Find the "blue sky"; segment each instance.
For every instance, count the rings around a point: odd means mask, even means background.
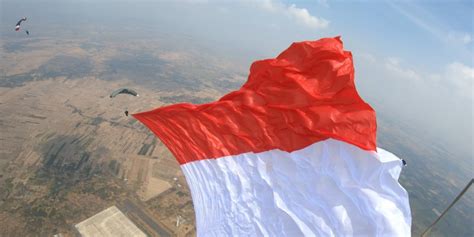
[[[406,122],[421,126],[423,130],[431,132],[434,137],[438,137],[448,144],[461,149],[472,157],[472,135],[474,131],[472,126],[474,65],[473,60],[473,28],[474,6],[472,1],[322,1],[262,1],[269,3],[282,4],[287,7],[293,5],[298,8],[307,9],[309,16],[327,24],[322,25],[306,24],[307,37],[311,38],[312,34],[319,36],[326,35],[342,35],[347,49],[353,51],[357,73],[356,78],[360,92],[379,112],[392,117],[398,117]],[[292,19],[288,19],[296,24],[306,25]]]
[[[333,1],[329,0],[297,1],[269,0],[246,0],[224,1],[202,0],[183,0],[175,4],[177,9],[184,9],[186,17],[180,17],[180,24],[198,39],[211,42],[218,49],[232,48],[242,54],[246,52],[248,63],[257,59],[275,56],[292,42],[341,35],[347,49],[353,52],[356,68],[356,81],[362,97],[375,107],[379,115],[396,119],[406,124],[410,124],[451,148],[459,149],[464,157],[472,157],[472,136],[474,132],[472,124],[474,67],[473,62],[473,20],[474,10],[473,3],[468,1]]]
[[[354,47],[371,52],[375,54],[396,56],[407,60],[413,65],[431,70],[444,66],[452,61],[458,61],[467,65],[472,64],[473,46],[473,23],[474,7],[472,1],[332,1],[328,0],[298,1],[257,0],[241,2],[261,2],[263,12],[270,4],[276,9],[274,13],[297,25],[306,26],[306,29],[300,29],[306,37],[325,35],[343,35],[347,43],[354,43]],[[309,15],[300,14],[292,16],[290,7],[307,11]],[[312,25],[310,18],[316,19],[321,24],[313,23]],[[426,56],[425,60],[420,60],[420,56]],[[305,24],[303,19],[307,19]]]
[[[412,124],[437,139],[443,140],[447,147],[458,149],[472,158],[473,110],[474,48],[474,1],[450,1],[444,0],[422,1],[351,1],[313,0],[296,1],[288,0],[121,0],[40,0],[30,1],[0,0],[2,33],[8,31],[19,16],[28,15],[32,19],[27,23],[33,28],[49,27],[57,24],[73,29],[77,25],[95,25],[100,32],[112,31],[119,32],[126,28],[123,34],[135,34],[139,37],[177,37],[189,45],[200,44],[213,51],[240,62],[245,69],[255,60],[274,57],[293,42],[341,35],[346,49],[353,52],[356,69],[356,81],[360,95],[375,108],[379,115],[397,119],[405,123]],[[36,30],[35,34],[40,35],[42,30]]]

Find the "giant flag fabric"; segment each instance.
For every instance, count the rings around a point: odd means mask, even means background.
[[[197,236],[410,236],[411,216],[407,191],[397,182],[403,165],[398,157],[376,146],[376,120],[375,111],[361,99],[355,88],[353,60],[350,52],[344,50],[340,37],[303,42],[294,43],[276,58],[258,61],[252,64],[247,82],[238,90],[228,94],[217,101],[203,105],[176,104],[137,114],[133,116],[153,131],[169,149],[180,164],[190,188],[196,215]]]

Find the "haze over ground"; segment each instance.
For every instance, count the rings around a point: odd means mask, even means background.
[[[199,44],[207,47],[210,52],[224,54],[229,58],[240,61],[243,68],[255,60],[274,56],[292,42],[341,35],[346,47],[354,53],[359,91],[378,111],[383,110],[392,117],[397,116],[409,123],[413,123],[459,152],[462,157],[472,156],[472,114],[473,46],[473,5],[471,1],[395,2],[382,2],[376,1],[343,3],[339,1],[284,1],[261,0],[225,1],[186,0],[180,1],[155,1],[139,0],[131,4],[121,0],[87,1],[2,1],[2,37],[14,37],[10,21],[26,14],[31,19],[25,24],[34,31],[36,36],[48,36],[52,27],[60,27],[68,33],[73,33],[77,28],[86,25],[100,30],[103,34],[120,31],[124,26],[129,29],[127,37],[166,38],[168,34],[182,39],[184,44]]]
[[[39,1],[0,1],[0,37],[6,41],[24,40],[24,35],[13,31],[14,24],[20,17],[27,16],[28,20],[23,27],[31,32],[29,40],[56,37],[60,39],[83,37],[107,43],[107,39],[124,41],[160,39],[170,48],[190,50],[207,55],[217,55],[232,62],[234,70],[245,78],[250,64],[255,60],[273,57],[294,41],[308,40],[341,35],[346,49],[353,52],[356,70],[356,81],[360,95],[377,110],[379,121],[379,147],[392,146],[392,151],[408,161],[409,165],[402,174],[402,182],[413,183],[417,174],[429,171],[423,180],[424,186],[438,191],[438,199],[423,208],[442,210],[464,183],[472,177],[473,159],[472,140],[474,63],[473,58],[473,23],[474,7],[472,1],[407,2],[354,1],[349,3],[338,1],[254,1],[250,0],[234,1],[191,0],[175,1],[92,1]],[[406,146],[392,144],[399,132],[413,138],[415,142],[404,141]],[[415,194],[411,196],[412,208],[418,208],[423,199]],[[434,152],[441,157],[433,160],[433,154],[422,151],[437,147],[447,153]],[[437,179],[455,180],[449,187]],[[407,150],[406,145],[421,150],[416,153]],[[424,216],[434,220],[435,214],[426,212]],[[3,77],[4,67],[4,63],[0,68]],[[472,202],[472,192],[469,196]]]

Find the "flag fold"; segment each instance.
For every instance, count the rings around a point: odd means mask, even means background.
[[[396,156],[376,146],[376,112],[360,98],[355,87],[353,62],[351,52],[344,51],[341,39],[337,37],[293,44],[276,58],[258,61],[252,64],[248,80],[239,90],[229,93],[217,101],[203,105],[176,104],[132,115],[153,131],[170,150],[180,164],[191,190],[196,216],[197,235],[203,236],[410,236],[411,217],[407,193],[398,182],[403,163]]]

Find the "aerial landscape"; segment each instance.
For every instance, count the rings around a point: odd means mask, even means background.
[[[173,12],[166,13],[166,3],[154,5],[145,1],[129,14],[129,4],[106,5],[97,3],[94,10],[88,10],[87,3],[62,4],[52,7],[56,1],[28,1],[17,7],[15,1],[1,1],[0,6],[0,109],[2,113],[0,120],[0,236],[78,236],[81,222],[103,211],[116,212],[115,206],[147,236],[196,236],[195,216],[189,187],[177,161],[163,143],[149,130],[131,116],[124,116],[124,110],[136,113],[171,104],[182,103],[202,104],[214,101],[239,88],[246,81],[250,64],[255,60],[274,56],[294,41],[299,41],[301,36],[277,45],[276,49],[257,52],[248,47],[249,41],[228,50],[224,45],[227,39],[216,40],[215,48],[187,26],[174,26]],[[417,237],[439,216],[473,176],[472,151],[454,150],[452,144],[439,139],[425,127],[419,126],[402,116],[394,116],[395,112],[378,95],[370,95],[364,76],[368,73],[365,67],[358,72],[357,64],[366,60],[353,51],[356,62],[356,80],[362,88],[358,93],[376,109],[378,126],[377,145],[392,152],[407,161],[400,178],[400,183],[409,193],[412,216],[412,234]],[[474,190],[470,189],[464,196],[432,230],[432,236],[473,236]],[[110,92],[120,87],[131,87],[140,93],[139,97],[120,96],[109,99]],[[25,13],[33,16],[23,23],[30,32],[28,36],[12,31],[15,21]],[[174,11],[186,15],[189,10],[178,11],[184,6],[168,3]],[[156,14],[164,14],[161,18],[152,14],[154,8],[160,8]],[[32,13],[43,4],[44,12]],[[470,127],[465,129],[472,132],[472,112],[471,108]],[[116,15],[100,12],[111,9]],[[466,140],[472,148],[472,136]]]
[[[74,213],[73,223],[93,214],[96,210],[133,197],[155,211],[158,218],[172,228],[180,211],[187,221],[182,226],[183,235],[192,230],[193,217],[192,206],[184,178],[179,171],[179,166],[162,144],[136,120],[122,115],[126,108],[134,112],[165,104],[180,102],[203,103],[215,99],[229,85],[237,84],[243,76],[221,69],[226,65],[217,65],[213,68],[199,67],[195,70],[178,70],[199,59],[191,59],[192,55],[183,56],[186,52],[169,52],[151,48],[147,45],[158,47],[159,43],[134,43],[139,50],[109,43],[105,48],[91,48],[91,42],[76,40],[63,43],[53,39],[35,40],[37,46],[24,42],[9,44],[11,57],[30,57],[36,46],[39,50],[35,52],[43,58],[35,65],[25,61],[29,72],[13,67],[19,71],[5,72],[7,76],[2,79],[2,108],[8,116],[2,117],[2,170],[9,171],[2,174],[3,210],[28,218],[20,228],[8,222],[13,216],[3,219],[3,226],[9,226],[14,231],[34,231],[41,226],[45,234],[66,231],[56,227],[68,223],[57,223],[69,220],[66,217]],[[131,84],[139,91],[142,97],[132,99],[125,97],[110,99],[108,95],[114,89]],[[126,78],[132,74],[144,84],[135,84]],[[22,55],[22,47],[30,48],[28,55]],[[163,81],[148,80],[154,77],[170,78]],[[2,229],[7,234],[21,234]],[[197,80],[197,75],[209,81]],[[221,70],[227,72],[223,75],[218,75]],[[7,55],[5,62],[11,61]],[[130,55],[121,52],[126,50]]]

